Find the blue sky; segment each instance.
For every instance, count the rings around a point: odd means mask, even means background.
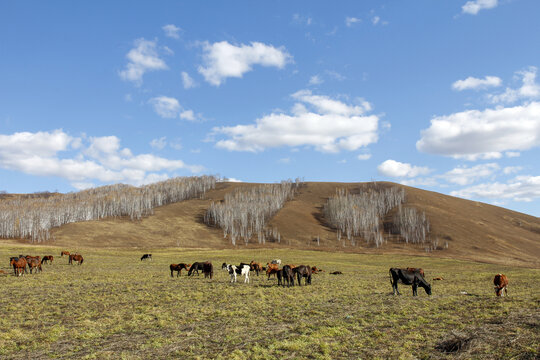
[[[272,182],[301,176],[307,181],[357,182],[387,180],[497,205],[540,216],[540,81],[537,76],[540,65],[540,2],[533,0],[394,1],[325,1],[140,2],[4,1],[0,3],[0,189],[9,192],[70,191],[117,182],[138,185],[177,176],[208,174],[249,182]]]

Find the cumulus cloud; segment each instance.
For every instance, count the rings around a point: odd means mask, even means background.
[[[359,154],[357,157],[357,159],[362,160],[368,160],[373,156],[370,154]]]
[[[536,83],[537,68],[531,65],[528,69],[516,72],[516,76],[521,77],[522,83],[522,87],[515,89],[511,88],[507,88],[503,93],[499,94],[491,94],[487,97],[494,103],[513,103],[519,100],[523,100],[534,99],[540,98],[540,85]]]
[[[184,89],[188,89],[192,88],[196,86],[196,84],[192,77],[186,72],[183,72],[181,73],[183,85]]]
[[[471,1],[467,1],[462,7],[462,12],[468,14],[475,15],[481,10],[494,8],[498,6],[498,0],[475,0]]]
[[[180,33],[181,29],[178,27],[172,24],[169,24],[162,27],[162,28],[165,33],[166,36],[171,38],[178,39],[180,38]]]
[[[154,97],[154,98],[150,99],[150,102],[153,106],[155,111],[160,117],[165,118],[173,118],[177,117],[180,112],[182,108],[179,103],[177,99],[169,97],[164,96]]]
[[[501,158],[502,152],[527,150],[540,145],[540,102],[532,102],[520,106],[505,108],[486,109],[482,111],[476,110],[471,110],[438,117],[431,120],[431,126],[421,132],[421,138],[416,144],[417,149],[423,152],[471,160]]]
[[[163,137],[154,139],[150,142],[150,146],[157,149],[162,150],[167,144],[166,137]]]
[[[470,89],[476,90],[481,89],[485,89],[491,87],[497,87],[502,84],[502,80],[498,77],[494,76],[487,76],[483,79],[476,78],[472,77],[469,77],[464,80],[459,80],[453,83],[452,86],[453,89],[459,91]]]
[[[213,129],[213,135],[223,134],[229,138],[220,140],[216,143],[216,147],[234,151],[246,151],[257,152],[269,148],[287,146],[293,147],[304,146],[313,146],[317,151],[326,152],[338,152],[344,150],[351,151],[378,141],[378,117],[374,115],[364,115],[372,106],[364,100],[359,104],[349,104],[321,95],[314,95],[308,90],[302,90],[292,95],[293,99],[297,100],[290,113],[276,112],[256,120],[255,124],[226,127],[217,127]]]
[[[126,68],[118,73],[123,80],[131,81],[138,85],[142,83],[143,75],[148,71],[164,70],[168,68],[165,62],[160,58],[156,49],[157,45],[157,41],[150,41],[143,38],[135,40],[135,47],[130,50],[126,56],[128,60]]]
[[[286,64],[292,61],[292,56],[282,47],[278,48],[258,42],[253,42],[249,45],[242,44],[237,46],[229,43],[225,41],[211,44],[207,42],[202,43],[203,51],[203,61],[204,65],[199,66],[198,70],[204,77],[206,81],[215,86],[219,86],[226,78],[231,77],[241,78],[247,72],[252,71],[254,65],[270,67],[284,68]]]
[[[404,163],[389,159],[380,164],[377,168],[378,172],[383,175],[391,177],[407,177],[412,178],[421,175],[426,175],[432,171],[427,167],[422,167],[414,166],[408,163]]]
[[[505,183],[493,182],[495,183],[486,183],[451,192],[451,195],[471,199],[477,198],[492,199],[510,199],[516,201],[522,201],[529,202],[534,200],[540,198],[540,176],[528,176],[519,176]]]
[[[0,167],[32,175],[43,176],[53,176],[67,179],[77,188],[92,186],[94,181],[105,183],[112,183],[123,182],[137,185],[168,177],[170,172],[180,169],[186,169],[192,172],[202,171],[202,167],[186,165],[183,161],[166,159],[149,154],[133,155],[130,149],[121,147],[119,138],[115,136],[93,137],[83,139],[70,136],[61,130],[56,130],[52,132],[39,132],[35,133],[25,132],[7,135],[0,134]]]
[[[312,75],[309,81],[309,85],[319,85],[325,82],[324,81],[319,75],[314,75],[313,77]]]
[[[360,19],[355,17],[346,17],[345,22],[346,26],[348,27],[352,27],[354,24],[359,23],[363,20]]]
[[[377,25],[380,21],[380,17],[378,16],[373,16],[371,20],[373,25]]]
[[[468,185],[478,180],[479,179],[491,176],[501,168],[495,163],[488,163],[486,164],[481,164],[473,167],[461,166],[453,169],[440,176],[449,182],[460,185]]]

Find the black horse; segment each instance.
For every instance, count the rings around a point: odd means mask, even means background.
[[[413,296],[417,296],[417,290],[418,286],[423,287],[428,295],[432,295],[431,286],[424,278],[419,270],[412,270],[396,268],[392,268],[388,271],[390,272],[391,282],[394,294],[400,295],[398,288],[398,281],[405,285],[412,285]]]
[[[286,282],[288,287],[293,286],[294,286],[294,277],[292,268],[288,265],[284,265],[281,271],[282,271],[283,281],[283,285],[284,287]]]
[[[204,262],[194,262],[191,266],[188,272],[188,276],[190,276],[194,273],[196,273],[198,276],[199,274],[199,270],[202,271],[204,270]]]
[[[146,259],[152,260],[152,254],[143,254],[143,255],[140,260],[142,261],[143,260],[148,260]]]
[[[299,286],[301,286],[301,281],[302,277],[306,277],[305,283],[306,285],[311,284],[312,271],[310,266],[306,265],[301,265],[292,269],[293,275],[296,273]]]

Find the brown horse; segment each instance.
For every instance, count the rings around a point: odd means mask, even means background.
[[[25,258],[23,257],[12,257],[9,264],[13,266],[15,276],[19,276],[23,275],[26,269],[27,262]]]
[[[40,272],[42,271],[41,262],[38,258],[40,257],[33,257],[27,256],[26,258],[28,266],[30,270],[31,275],[34,269],[35,269],[37,274],[38,270]]]
[[[415,271],[419,272],[422,276],[423,277],[425,277],[424,270],[421,268],[413,268],[409,267],[408,266],[407,271],[411,272],[415,272]]]
[[[494,287],[496,295],[497,296],[508,296],[507,292],[508,280],[507,276],[503,274],[499,274],[495,275],[493,283],[494,283]],[[504,295],[503,293],[504,290]]]
[[[78,254],[70,254],[69,257],[69,264],[72,265],[73,261],[77,261],[80,266],[82,264],[84,260],[82,256]]]
[[[322,272],[325,270],[320,269],[315,266],[314,266],[310,269],[312,270],[312,274],[316,274],[320,272]]]
[[[302,277],[306,277],[305,283],[306,285],[311,284],[311,280],[312,274],[311,267],[308,265],[299,265],[299,266],[292,269],[293,275],[296,273],[299,286],[301,286],[301,281]]]
[[[47,262],[51,265],[54,259],[55,258],[51,255],[49,256],[44,256],[42,259],[41,263],[43,264]]]
[[[177,276],[178,278],[181,274],[182,269],[184,269],[189,272],[190,266],[191,268],[191,264],[179,263],[181,264],[172,264],[170,265],[171,277],[173,277],[173,272],[176,271],[177,271]]]
[[[59,256],[63,257],[64,255],[69,256],[70,254],[70,252],[68,251],[61,251],[61,255]]]
[[[208,261],[203,264],[203,271],[205,278],[209,277],[211,280],[213,277],[213,266],[211,262]]]
[[[273,273],[275,277],[279,269],[279,265],[277,264],[267,263],[266,272],[267,277],[268,275],[268,281]]]
[[[257,262],[253,261],[251,261],[249,265],[251,271],[255,271],[257,275],[258,276],[259,276],[259,272],[262,272],[263,270],[263,268],[261,264]]]

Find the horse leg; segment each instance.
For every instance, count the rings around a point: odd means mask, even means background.
[[[417,284],[413,284],[412,286],[413,296],[417,296],[417,286],[418,288]]]

